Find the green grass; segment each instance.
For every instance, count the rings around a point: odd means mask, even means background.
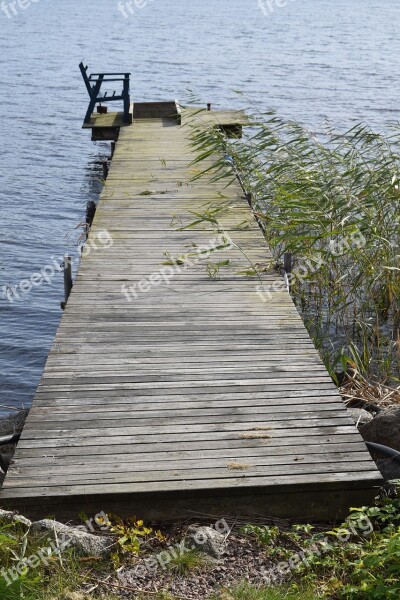
[[[40,550],[48,546],[48,535],[30,533],[24,525],[12,524],[0,521],[0,568],[5,570],[8,577],[8,581],[0,574],[0,600],[56,600],[80,600],[78,591],[88,582],[87,576],[94,577],[96,572],[108,573],[112,566],[106,562],[92,562],[82,561],[71,548],[63,551],[61,559],[55,555],[47,557],[46,563],[41,561],[35,568],[31,568],[19,574],[14,570],[15,577],[10,576],[8,569],[15,569],[16,565],[23,559],[37,555]]]
[[[290,591],[287,587],[281,586],[264,586],[258,587],[250,585],[247,583],[243,583],[233,588],[228,590],[220,596],[221,600],[314,600],[320,596],[316,596],[314,592],[308,589],[301,589],[297,591]]]
[[[185,550],[173,557],[167,566],[168,570],[176,574],[181,576],[190,574],[202,569],[210,565],[210,559],[204,554],[195,549],[188,549],[190,550]]]

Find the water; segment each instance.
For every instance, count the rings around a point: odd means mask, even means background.
[[[91,143],[89,134],[80,130],[88,99],[77,65],[84,57],[92,71],[132,71],[132,95],[137,100],[184,99],[191,89],[204,103],[212,102],[214,107],[276,108],[282,115],[301,120],[317,130],[326,118],[342,128],[362,119],[380,129],[399,117],[397,76],[400,48],[398,3],[369,0],[290,0],[281,9],[271,2],[273,13],[264,14],[255,0],[154,0],[125,18],[113,0],[36,0],[23,9],[16,3],[17,15],[9,7],[10,19],[0,10],[0,118],[1,122],[0,203],[0,285],[14,285],[60,260],[66,251],[77,257],[77,243],[87,200],[99,197],[100,159],[108,154],[108,145]],[[3,296],[0,301],[0,414],[9,412],[4,406],[30,406],[61,315],[60,304],[63,294],[62,274],[57,271],[50,284],[40,285],[11,303]],[[234,90],[240,90],[246,97],[238,96]]]

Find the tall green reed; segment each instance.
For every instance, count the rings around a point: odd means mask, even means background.
[[[219,129],[203,125],[199,113],[189,127],[197,157],[193,164],[205,163],[196,177],[208,176],[214,181],[221,180],[232,181],[238,174],[244,190],[252,193],[252,206],[277,262],[281,262],[284,253],[291,253],[294,258],[292,281],[293,298],[330,372],[355,367],[365,375],[374,375],[384,379],[398,377],[400,372],[400,261],[399,238],[400,196],[400,127],[395,125],[387,136],[373,131],[368,126],[360,124],[343,133],[338,133],[327,127],[318,137],[299,123],[282,119],[272,111],[252,118],[247,135],[241,139],[228,139]]]

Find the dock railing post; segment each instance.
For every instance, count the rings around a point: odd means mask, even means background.
[[[66,305],[72,289],[73,284],[72,279],[72,260],[69,255],[65,255],[64,260],[64,302],[61,302],[61,308],[64,309]]]
[[[290,253],[284,253],[283,260],[283,268],[286,274],[287,279],[287,283],[289,294],[291,291],[291,279],[290,275],[292,271],[292,254]]]

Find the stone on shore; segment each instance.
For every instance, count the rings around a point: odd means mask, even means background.
[[[372,442],[384,445],[395,450],[400,451],[400,407],[391,407],[377,414],[370,422],[366,423],[359,429],[361,434],[366,441]]]
[[[215,558],[220,558],[223,553],[224,553],[226,545],[226,539],[225,535],[217,531],[211,527],[205,526],[200,527],[190,526],[188,530],[184,541],[187,548],[196,549]]]
[[[60,546],[66,548],[74,548],[80,554],[88,556],[107,558],[110,554],[114,541],[112,537],[95,535],[82,530],[86,527],[71,527],[50,519],[44,519],[39,521],[32,523],[32,531],[38,533],[46,533]]]
[[[364,409],[360,408],[348,408],[348,411],[352,417],[355,423],[359,427],[369,422],[373,419],[373,416],[369,412]]]
[[[29,411],[27,410],[22,410],[14,414],[10,415],[4,418],[0,419],[0,437],[4,437],[12,434],[21,432]],[[15,449],[15,444],[8,444],[0,447],[0,452],[3,460],[7,468],[11,464]],[[4,479],[4,473],[0,472],[0,487]]]
[[[28,527],[31,527],[32,523],[30,520],[16,512],[0,509],[0,519],[11,523],[17,523],[22,524]]]

